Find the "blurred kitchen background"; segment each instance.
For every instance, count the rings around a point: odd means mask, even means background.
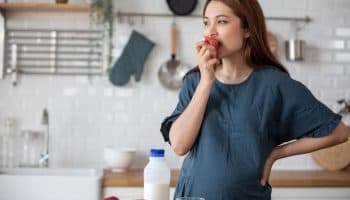
[[[159,81],[157,73],[162,63],[170,58],[170,48],[169,35],[173,17],[114,17],[112,65],[120,55],[128,40],[132,30],[136,30],[155,43],[155,45],[145,63],[140,81],[135,81],[133,75],[127,85],[115,87],[106,76],[96,76],[36,75],[18,74],[16,87],[13,83],[13,75],[7,75],[0,82],[0,113],[1,131],[5,130],[5,123],[9,118],[13,120],[13,131],[19,134],[21,130],[45,130],[42,120],[43,109],[47,108],[50,119],[50,166],[55,167],[104,167],[103,152],[106,147],[127,147],[137,149],[136,158],[132,168],[144,168],[148,160],[148,152],[151,147],[165,148],[168,165],[173,169],[180,169],[183,158],[175,155],[164,141],[159,130],[161,121],[174,110],[179,92],[164,88]],[[259,0],[267,17],[303,17],[308,16],[313,20],[309,23],[290,21],[267,20],[268,29],[278,38],[278,57],[287,68],[293,78],[302,82],[311,90],[313,94],[334,111],[339,112],[338,99],[350,99],[350,0]],[[7,30],[23,29],[28,30],[40,29],[57,30],[91,30],[89,11],[84,11],[18,10],[4,12]],[[177,58],[190,66],[195,66],[194,44],[202,38],[203,27],[201,18],[176,17],[178,36]],[[115,0],[115,12],[160,13],[172,14],[164,0]],[[308,170],[321,169],[309,154],[282,159],[274,165],[274,169]],[[304,61],[286,61],[284,41],[294,38],[296,27],[303,27],[298,33],[298,38],[306,41]],[[53,1],[35,0],[8,0],[7,3],[26,2],[54,3]],[[192,14],[200,15],[205,1],[201,0]],[[69,0],[69,3],[87,3],[83,0]],[[13,55],[9,51],[8,56]]]

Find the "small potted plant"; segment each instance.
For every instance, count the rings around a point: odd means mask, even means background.
[[[340,99],[342,100],[338,100],[337,103],[342,106],[338,112],[340,114],[343,116],[343,119],[346,124],[350,125],[350,100]]]
[[[114,17],[114,7],[113,0],[91,0],[90,11],[90,26],[95,25],[102,25],[104,28],[105,32],[105,36],[108,42],[108,65],[110,65],[112,57],[111,55],[112,49],[112,44],[111,40],[113,36],[113,32],[114,30],[113,28],[115,15]]]

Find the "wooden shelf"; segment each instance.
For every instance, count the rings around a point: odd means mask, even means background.
[[[0,10],[3,11],[88,11],[90,8],[90,4],[84,3],[65,4],[59,3],[0,3]]]

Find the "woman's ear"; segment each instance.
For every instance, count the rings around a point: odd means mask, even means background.
[[[244,38],[249,38],[251,35],[249,31],[247,30],[249,29],[244,29]]]

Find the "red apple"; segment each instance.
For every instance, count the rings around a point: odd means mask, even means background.
[[[108,196],[110,197],[106,197],[102,200],[118,200],[120,199],[114,196]]]
[[[216,49],[218,49],[220,45],[218,40],[217,39],[213,37],[205,36],[205,40],[204,40],[206,44],[208,44],[212,46]]]

